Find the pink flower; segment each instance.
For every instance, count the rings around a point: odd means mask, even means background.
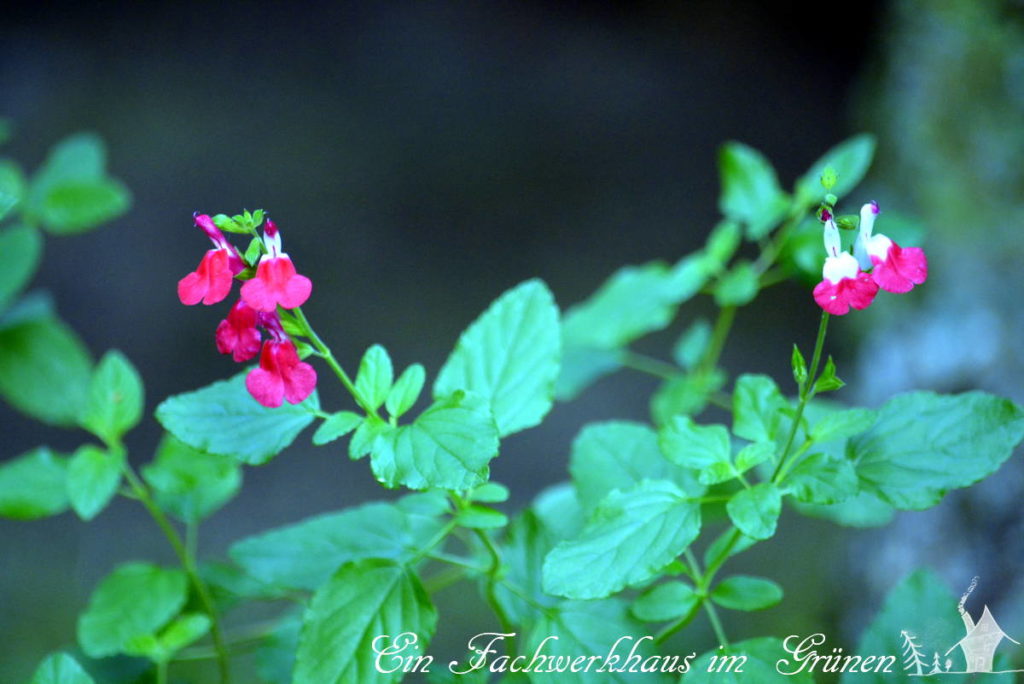
[[[289,256],[281,251],[281,240],[275,224],[267,218],[264,234],[264,241],[267,251],[260,259],[255,277],[243,284],[241,291],[242,299],[251,307],[262,312],[273,312],[278,304],[287,310],[301,306],[310,296],[312,284],[309,278],[298,274]]]
[[[194,305],[201,301],[208,306],[221,301],[227,297],[231,288],[233,277],[245,268],[241,258],[208,216],[203,214],[195,214],[194,219],[195,225],[204,231],[217,248],[207,251],[196,270],[190,273],[178,282],[178,295],[181,302],[186,305]]]
[[[870,202],[862,207],[860,214],[860,234],[855,247],[855,253],[860,266],[871,271],[871,278],[881,289],[895,293],[909,292],[914,286],[926,282],[928,269],[926,256],[921,248],[903,248],[883,234],[872,235],[872,230],[879,208],[876,202]]]
[[[845,315],[852,308],[860,310],[868,307],[872,302],[878,290],[878,286],[867,273],[860,270],[857,260],[854,256],[842,250],[838,229],[831,214],[824,210],[821,217],[825,220],[824,239],[827,255],[823,268],[823,279],[814,289],[813,294],[816,302],[828,313],[836,315]]]
[[[223,354],[231,354],[234,362],[243,362],[255,357],[260,352],[261,335],[257,325],[257,312],[246,304],[240,299],[229,312],[227,318],[221,321],[216,331],[215,336],[218,351]]]
[[[299,403],[308,397],[316,387],[317,375],[312,366],[299,360],[294,344],[289,340],[270,339],[264,343],[258,367],[251,370],[246,379],[246,386],[251,395],[262,405],[269,408],[280,407],[284,399],[293,404]]]

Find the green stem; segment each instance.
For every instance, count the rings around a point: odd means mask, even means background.
[[[453,566],[444,569],[436,574],[424,579],[424,587],[428,594],[432,594],[453,585],[465,577],[467,570],[462,567]]]
[[[680,369],[669,363],[628,350],[624,350],[619,359],[624,367],[664,379],[669,379],[677,376],[681,373]]]
[[[486,589],[487,599],[498,618],[502,631],[507,634],[516,634],[511,620],[497,598],[496,587],[500,580],[498,576],[501,570],[502,564],[500,553],[487,533],[483,530],[476,529],[474,532],[484,545],[491,557],[492,563],[488,573],[488,579]],[[510,660],[514,659],[516,654],[516,640],[514,636],[507,641],[507,654]]]
[[[715,368],[718,362],[734,320],[736,311],[736,306],[726,306],[720,309],[714,326],[711,341],[698,367],[699,371],[709,372]]]
[[[145,484],[140,480],[125,457],[123,461],[122,471],[134,494],[145,507],[168,540],[193,586],[200,601],[211,622],[211,635],[216,652],[221,684],[230,683],[230,667],[227,649],[225,645],[219,617],[208,589],[199,575],[194,557],[166,516],[154,500]]]
[[[806,381],[800,392],[800,398],[796,413],[784,448],[771,478],[771,482],[778,483],[784,471],[784,467],[792,449],[796,434],[801,424],[804,411],[808,402],[814,395],[814,389],[830,316],[828,312],[823,311],[820,322],[811,363]]]

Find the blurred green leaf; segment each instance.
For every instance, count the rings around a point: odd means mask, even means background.
[[[754,442],[773,442],[781,423],[781,411],[789,405],[770,376],[747,374],[739,377],[736,382],[733,397],[733,431],[735,435]]]
[[[835,504],[843,502],[856,494],[858,490],[858,479],[852,463],[845,457],[822,453],[814,453],[805,457],[788,473],[783,482],[784,491],[799,501],[816,504]]]
[[[769,482],[764,482],[747,489],[742,489],[729,500],[726,507],[729,516],[735,526],[744,534],[755,539],[762,540],[770,538],[775,534],[777,522],[781,512],[781,493],[775,485]]]
[[[65,653],[54,653],[46,658],[37,669],[30,684],[95,684],[95,680],[85,671],[73,657]]]
[[[717,369],[708,372],[698,371],[665,380],[651,398],[651,411],[656,423],[662,425],[666,423],[675,415],[696,415],[706,407],[712,395],[723,387],[726,381],[726,375],[721,371]]]
[[[142,380],[137,371],[127,358],[116,349],[106,353],[93,371],[86,402],[80,421],[82,426],[109,444],[117,444],[123,435],[138,423],[142,415],[144,396]]]
[[[720,179],[722,188],[719,203],[720,211],[727,217],[745,224],[747,237],[752,240],[757,240],[765,236],[780,222],[788,208],[789,199],[780,186],[775,172],[769,161],[758,151],[742,143],[728,142],[720,148],[718,159]]]
[[[0,253],[4,258],[4,268],[0,270],[0,311],[4,310],[12,300],[32,278],[38,266],[43,247],[43,240],[38,231],[28,226],[18,226],[0,231]]]
[[[58,235],[73,234],[89,230],[120,216],[127,211],[131,204],[131,195],[127,188],[119,182],[111,179],[96,179],[61,183],[48,191],[35,211],[44,228]]]
[[[710,595],[711,599],[717,604],[729,609],[743,611],[755,611],[765,609],[779,603],[783,597],[783,591],[780,585],[770,579],[740,575],[736,575],[724,579],[715,586]]]
[[[684,676],[686,684],[810,684],[815,681],[807,667],[798,664],[792,668],[794,674],[782,674],[777,668],[789,663],[788,659],[792,654],[782,648],[782,640],[774,637],[764,637],[741,641],[704,653],[691,663],[690,671]]]
[[[841,198],[860,183],[871,164],[875,150],[875,138],[868,134],[860,134],[850,138],[831,149],[815,162],[805,174],[796,182],[795,191],[798,204],[802,206],[815,204],[820,201],[824,191],[821,185],[821,177],[827,167],[831,166],[838,177],[830,192]]]
[[[0,220],[2,220],[23,201],[26,190],[26,182],[20,166],[12,160],[4,159],[0,161]]]
[[[109,452],[92,445],[83,445],[73,454],[68,465],[67,474],[67,484],[68,496],[72,507],[81,518],[87,521],[92,519],[105,508],[114,496],[121,481],[123,460],[123,455]]]
[[[729,432],[723,425],[699,425],[687,416],[676,416],[659,430],[659,447],[667,459],[680,466],[696,471],[702,484],[709,485],[732,479],[737,474],[731,463],[731,442]]]
[[[60,514],[68,508],[69,502],[66,483],[67,471],[67,459],[55,455],[46,447],[39,447],[29,452],[0,465],[0,516],[20,520],[29,520]]]
[[[645,592],[632,603],[631,610],[633,616],[640,620],[647,622],[658,622],[675,620],[689,614],[700,602],[700,598],[695,592],[692,586],[680,581],[670,581],[658,585]]]
[[[711,340],[712,334],[712,326],[706,318],[698,318],[689,325],[673,347],[672,355],[675,361],[682,367],[688,370],[693,370],[704,355]]]
[[[727,273],[721,277],[714,289],[715,302],[721,307],[732,306],[742,306],[750,302],[757,296],[759,289],[759,275],[750,262],[746,261],[740,261]]]
[[[223,506],[237,494],[242,484],[242,472],[237,460],[230,456],[207,453],[193,448],[168,434],[164,436],[157,450],[154,461],[142,467],[142,475],[153,489],[157,501],[161,508],[183,521],[198,521],[208,516]]]
[[[503,513],[491,508],[473,504],[458,512],[457,521],[460,526],[472,529],[491,529],[505,527],[508,523],[508,517]]]

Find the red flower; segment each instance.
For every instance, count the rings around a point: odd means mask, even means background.
[[[871,278],[884,290],[895,293],[904,293],[925,282],[928,270],[927,259],[922,249],[917,247],[903,248],[885,235],[872,235],[873,225],[879,210],[877,203],[871,202],[861,208],[860,234],[855,248],[855,252],[862,268],[871,269]]]
[[[272,339],[265,342],[260,357],[259,367],[252,369],[246,379],[246,386],[251,395],[263,406],[273,408],[279,407],[284,399],[295,405],[307,398],[315,388],[317,376],[312,366],[299,360],[294,344],[289,340]]]
[[[260,312],[273,312],[278,304],[287,310],[301,306],[309,297],[312,289],[312,284],[309,278],[298,274],[289,256],[281,251],[281,240],[275,224],[267,218],[264,234],[264,242],[268,253],[261,257],[255,277],[242,285],[241,296],[248,305]]]
[[[825,211],[822,216],[825,221],[824,236],[825,246],[828,254],[823,267],[823,280],[814,288],[813,295],[819,306],[830,314],[845,315],[852,308],[860,310],[868,307],[872,302],[878,290],[878,286],[867,273],[861,272],[856,258],[847,252],[842,251],[838,229],[830,213]]]
[[[230,266],[229,252],[221,249],[208,250],[196,270],[190,273],[180,280],[178,284],[178,295],[181,302],[186,305],[194,305],[201,301],[208,306],[221,301],[227,297],[230,292],[234,275]]]
[[[215,338],[218,351],[223,354],[231,354],[234,362],[243,362],[255,357],[260,352],[261,335],[257,325],[257,312],[240,299],[230,311],[226,319],[221,321],[216,331]]]

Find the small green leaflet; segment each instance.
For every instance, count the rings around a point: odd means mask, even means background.
[[[22,201],[25,191],[25,178],[19,165],[11,159],[0,160],[0,220],[4,219]]]
[[[720,148],[718,159],[720,179],[722,188],[719,200],[719,209],[727,217],[745,224],[747,237],[752,240],[757,240],[765,236],[780,222],[789,206],[789,198],[781,189],[775,172],[769,161],[758,151],[742,143],[728,142]]]
[[[294,405],[286,403],[276,408],[267,408],[257,403],[246,390],[244,372],[226,381],[219,381],[199,390],[169,397],[156,408],[156,416],[159,422],[178,439],[194,448],[212,453],[232,456],[249,465],[259,465],[266,462],[292,443],[296,436],[314,420],[314,412],[320,408],[316,391],[300,404]]]
[[[355,383],[356,392],[368,403],[367,410],[376,411],[383,404],[391,389],[393,378],[393,368],[391,360],[386,350],[381,345],[372,345],[362,357]]]
[[[700,531],[700,503],[688,496],[672,482],[648,480],[626,492],[615,490],[606,497],[578,537],[558,544],[545,560],[543,571],[543,587],[549,593],[574,599],[603,598],[631,584],[636,584],[649,579],[686,549]]]
[[[122,436],[139,422],[143,408],[143,386],[141,378],[128,359],[118,351],[112,349],[104,355],[92,374],[86,403],[80,421],[82,426],[109,444],[117,444]]]
[[[670,581],[658,585],[645,592],[632,603],[631,610],[633,616],[640,620],[647,622],[661,622],[679,619],[697,608],[700,604],[700,598],[695,592],[693,587],[681,581]]]
[[[678,465],[699,472],[699,482],[706,485],[714,484],[731,479],[737,475],[731,461],[731,442],[728,430],[722,425],[699,425],[687,416],[676,416],[665,426],[660,429],[658,435],[658,442],[662,452],[667,459]]]
[[[779,603],[783,597],[783,590],[776,582],[763,578],[740,575],[734,575],[723,580],[712,590],[711,597],[714,602],[723,607],[734,610],[745,611],[755,611],[767,608]]]
[[[46,447],[40,447],[0,465],[0,516],[20,520],[30,520],[60,514],[68,508],[69,502],[66,483],[67,475],[67,459],[55,455]]]
[[[795,189],[798,204],[803,206],[817,203],[823,196],[825,191],[822,186],[820,180],[825,168],[830,166],[836,171],[838,178],[830,192],[841,198],[860,183],[871,164],[875,149],[875,138],[868,134],[861,134],[850,138],[834,147],[814,163],[806,173],[797,181]]]
[[[712,326],[706,318],[698,318],[691,323],[677,341],[673,348],[672,355],[674,360],[682,367],[688,370],[693,370],[704,355],[711,340],[712,334]]]
[[[747,374],[739,377],[736,381],[733,398],[733,432],[738,436],[754,442],[770,442],[774,440],[778,432],[782,417],[781,412],[789,405],[772,379],[768,376]]]
[[[103,510],[114,496],[121,481],[123,457],[121,453],[111,453],[92,445],[86,445],[77,449],[71,458],[67,471],[67,484],[69,500],[76,513],[84,520],[90,520]]]
[[[314,433],[312,440],[315,445],[321,446],[340,438],[358,428],[363,421],[363,416],[350,411],[341,411],[327,417]]]
[[[740,261],[727,273],[720,278],[714,289],[715,302],[721,307],[732,306],[742,306],[749,303],[757,296],[759,289],[759,275],[753,264],[747,261]]]
[[[424,367],[418,363],[410,366],[404,371],[389,391],[385,404],[388,414],[396,418],[400,417],[412,407],[419,397],[425,382],[426,375]]]
[[[781,513],[781,493],[775,485],[765,481],[748,489],[741,490],[727,502],[727,512],[734,525],[744,534],[760,541],[772,537],[775,533],[778,518]]]
[[[0,254],[4,254],[4,268],[0,270],[0,312],[2,312],[13,299],[31,279],[37,269],[43,248],[43,239],[37,230],[28,226],[17,226],[0,231]]]
[[[486,399],[490,406],[501,437],[538,425],[552,406],[555,381],[559,374],[561,347],[558,309],[548,288],[541,280],[530,280],[506,292],[463,332],[456,347],[440,371],[432,390],[436,400],[462,389]]]
[[[166,569],[144,563],[128,563],[120,566],[105,578],[94,591],[85,612],[78,617],[78,640],[84,652],[91,657],[100,658],[122,653],[132,640],[155,632],[165,625],[185,603],[187,591],[187,579],[185,573],[176,569]]]
[[[856,494],[859,486],[856,473],[851,461],[845,457],[824,453],[813,453],[803,458],[786,476],[782,484],[785,492],[799,501],[814,504],[835,504],[843,502]]]
[[[85,671],[73,657],[65,653],[54,653],[46,658],[39,666],[29,684],[95,684],[95,680]]]
[[[409,569],[392,561],[379,559],[368,559],[345,564],[315,593],[305,614],[296,659],[293,684],[382,684],[399,681],[403,676],[403,672],[384,673],[374,666],[375,659],[366,654],[373,654],[373,641],[380,635],[396,636],[409,631],[416,635],[421,654],[426,652],[427,643],[435,630],[438,615],[418,577]]]
[[[240,465],[234,457],[204,452],[193,448],[170,435],[165,435],[158,448],[155,461],[142,467],[142,475],[153,489],[157,501],[162,508],[182,521],[199,521],[219,509],[237,494],[242,485],[242,474]]]

